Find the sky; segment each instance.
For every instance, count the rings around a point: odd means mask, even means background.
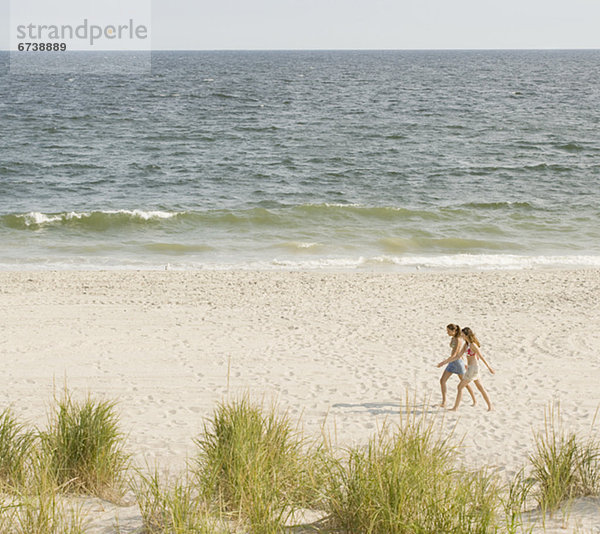
[[[85,17],[103,27],[133,19],[139,24],[148,25],[150,40],[106,40],[102,43],[72,42],[70,48],[87,47],[166,50],[171,49],[197,50],[344,49],[525,49],[600,48],[600,0],[286,0],[51,0],[0,0],[0,48],[16,47],[16,24],[80,24]]]

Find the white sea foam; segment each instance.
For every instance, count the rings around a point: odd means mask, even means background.
[[[36,225],[40,225],[54,222],[62,220],[62,215],[48,215],[43,213],[37,212],[31,212],[26,214],[22,215],[23,220],[26,226]]]
[[[276,245],[277,248],[282,248],[294,250],[306,250],[317,249],[322,246],[321,244],[316,242],[294,241],[290,241],[282,243]]]
[[[137,210],[127,210],[105,211],[101,213],[116,214],[123,214],[128,215],[139,218],[144,220],[157,219],[168,219],[176,216],[179,214],[176,212],[154,211],[147,211],[141,210],[135,209]]]
[[[74,212],[74,211],[55,214],[50,214],[38,212],[31,212],[18,216],[24,220],[25,226],[30,226],[34,225],[39,226],[57,222],[89,218],[95,214],[116,215],[126,215],[143,220],[160,219],[167,219],[175,217],[180,213],[176,212],[169,212],[157,210],[153,211],[136,210],[109,210],[94,212]]]
[[[47,214],[39,212],[30,212],[19,216],[23,221],[26,226],[37,226],[73,219],[79,219],[90,214],[73,212],[58,214]]]
[[[390,264],[404,267],[432,269],[474,269],[479,270],[500,269],[518,269],[564,267],[600,267],[600,255],[544,256],[527,256],[503,254],[458,254],[454,255],[424,256],[377,256],[362,260],[366,264]]]
[[[347,270],[380,268],[386,270],[477,270],[515,270],[545,268],[600,268],[600,255],[547,256],[483,255],[461,254],[457,255],[422,256],[385,256],[333,258],[323,258],[307,260],[301,260],[275,259],[269,262],[253,262],[254,268],[314,269],[340,269]],[[232,269],[240,266],[233,265]]]
[[[462,257],[454,256],[448,256],[414,257],[410,258],[389,256],[326,258],[305,259],[301,260],[278,258],[270,260],[261,260],[236,263],[203,262],[185,265],[180,263],[180,268],[200,268],[218,270],[295,270],[370,270],[403,271],[426,270],[436,271],[443,270],[515,270],[545,268],[600,268],[600,256],[537,256],[533,257],[496,255],[462,255]]]
[[[510,270],[567,268],[600,268],[600,255],[546,256],[484,255],[393,256],[320,257],[308,259],[269,258],[261,259],[247,259],[239,261],[200,260],[198,256],[193,254],[187,259],[178,257],[176,262],[169,258],[170,267],[175,270],[319,270],[403,272],[420,270],[427,271],[452,271]],[[99,269],[118,270],[138,269],[143,270],[164,270],[167,260],[163,254],[160,258],[151,254],[141,256],[118,257],[86,255],[72,255],[50,259],[46,257],[21,258],[0,263],[0,270],[29,269],[54,270],[95,270]]]

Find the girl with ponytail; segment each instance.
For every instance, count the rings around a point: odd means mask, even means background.
[[[442,395],[442,400],[440,406],[444,407],[446,403],[446,394],[447,388],[446,383],[452,374],[455,374],[462,380],[466,370],[464,361],[461,357],[452,361],[448,364],[440,379],[440,384]],[[457,354],[462,347],[463,342],[460,327],[455,324],[448,324],[446,328],[447,334],[452,337],[450,342],[451,352],[450,359]],[[467,388],[472,398],[474,407],[476,404],[476,399],[472,387],[467,384]]]
[[[459,384],[455,404],[451,411],[456,411],[461,401],[463,389],[469,386],[470,382],[473,381],[487,403],[488,411],[492,411],[492,405],[488,395],[480,380],[479,369],[479,360],[483,361],[490,373],[495,374],[494,369],[487,363],[480,350],[480,343],[474,333],[470,328],[467,327],[462,329],[461,334],[465,342],[458,352],[446,360],[437,365],[440,367],[461,357],[466,351],[467,357],[467,369]]]

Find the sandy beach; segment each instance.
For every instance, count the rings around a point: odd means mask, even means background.
[[[182,470],[205,421],[220,400],[249,392],[253,397],[277,402],[304,423],[305,434],[317,439],[324,430],[341,447],[365,442],[385,420],[397,421],[407,395],[415,401],[417,409],[434,417],[442,430],[463,438],[464,460],[490,466],[507,478],[524,466],[533,448],[533,433],[543,429],[545,408],[558,401],[567,429],[588,435],[600,402],[600,270],[524,270],[410,274],[259,271],[118,271],[0,272],[1,349],[4,366],[0,391],[2,407],[11,406],[18,418],[43,428],[53,394],[66,384],[75,397],[92,396],[117,401],[129,449],[138,465],[157,464],[174,472]],[[481,377],[496,409],[489,414],[481,396],[475,408],[466,394],[457,414],[439,408],[441,371],[435,365],[450,354],[445,326],[449,321],[473,328],[482,343],[482,351],[497,373],[493,376],[484,369]],[[93,505],[91,532],[111,532],[117,514],[122,532],[133,532],[141,526],[135,507],[116,508],[100,503]],[[600,524],[599,501],[590,500],[573,507],[568,529],[578,525],[587,533]],[[450,378],[449,399],[453,402],[457,380]]]

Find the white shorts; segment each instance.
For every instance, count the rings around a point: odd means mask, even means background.
[[[480,378],[479,369],[479,365],[476,363],[468,366],[464,375],[463,379],[468,381],[479,380]]]

